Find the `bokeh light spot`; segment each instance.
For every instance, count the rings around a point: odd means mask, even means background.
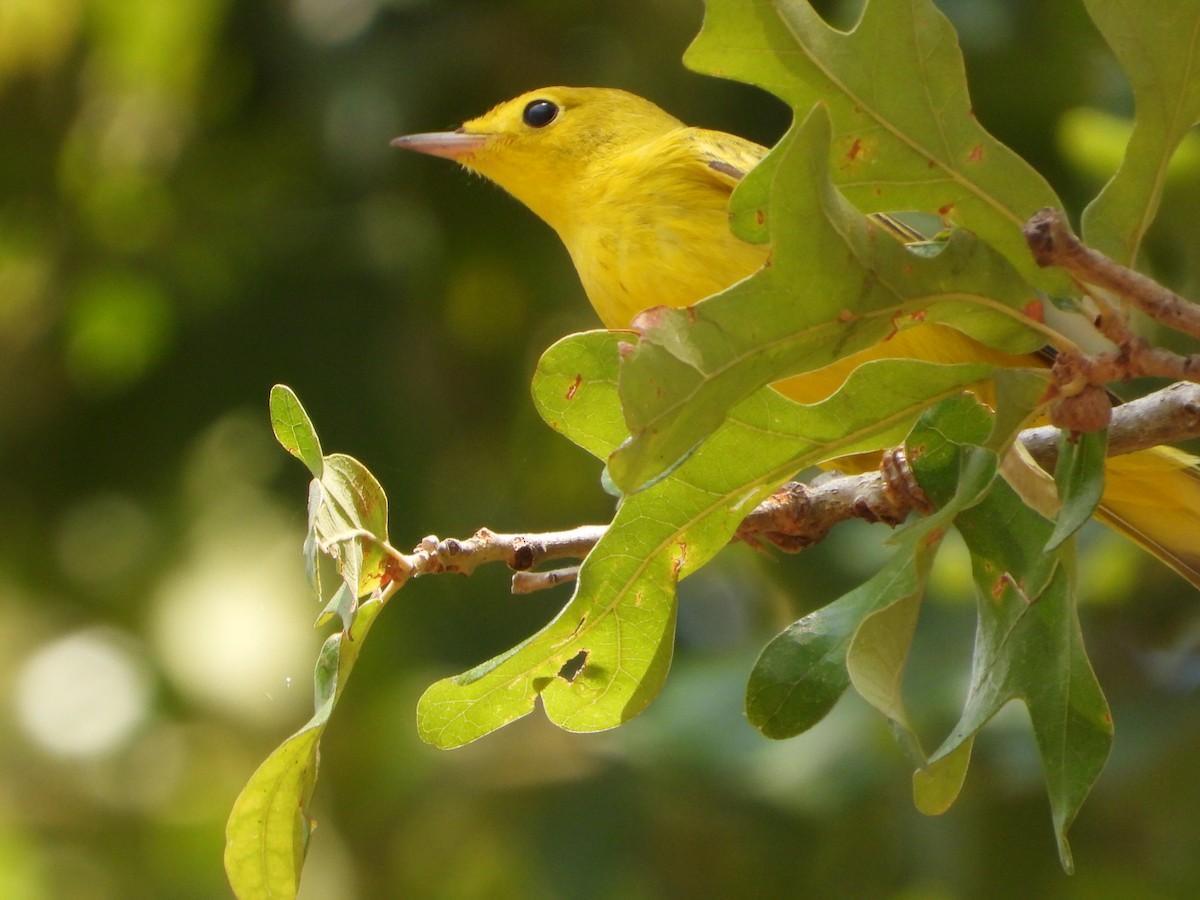
[[[167,583],[161,596],[154,630],[164,667],[178,687],[198,701],[229,711],[261,725],[294,720],[299,706],[312,703],[306,679],[296,677],[313,662],[315,631],[310,627],[316,611],[302,606],[307,593],[297,573],[301,571],[295,544],[289,541],[286,555],[268,553],[264,559],[261,546],[248,548],[243,556],[232,548],[214,550]]]
[[[144,666],[131,648],[131,642],[114,630],[96,629],[75,633],[44,646],[27,661],[18,675],[16,690],[17,717],[26,734],[49,751],[63,757],[85,758],[104,754],[123,744],[146,715],[152,692]]]

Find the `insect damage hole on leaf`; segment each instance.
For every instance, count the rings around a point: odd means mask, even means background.
[[[564,663],[556,675],[572,685],[576,679],[586,666],[590,651],[585,649],[580,651]]]

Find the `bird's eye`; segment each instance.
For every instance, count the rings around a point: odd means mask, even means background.
[[[559,111],[558,105],[546,99],[536,99],[529,102],[524,109],[523,120],[529,126],[535,128],[541,128],[551,123],[556,117]]]

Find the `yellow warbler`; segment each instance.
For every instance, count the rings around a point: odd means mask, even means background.
[[[627,328],[636,314],[653,305],[688,306],[754,273],[766,260],[767,248],[742,241],[730,231],[727,206],[733,187],[768,152],[762,146],[730,134],[689,127],[644,98],[616,89],[551,87],[523,94],[452,131],[395,138],[394,146],[451,159],[501,186],[555,229],[570,254],[590,302],[607,328]],[[1200,472],[1193,457],[1162,447],[1110,459],[1100,516],[1200,587]],[[988,347],[945,325],[923,324],[900,331],[883,342],[822,369],[786,379],[774,387],[801,403],[815,403],[836,390],[855,367],[872,358],[915,358],[942,363],[986,362],[1013,367],[1046,366],[1038,356],[1007,354]]]

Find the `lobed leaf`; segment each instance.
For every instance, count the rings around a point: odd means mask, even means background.
[[[868,0],[856,26],[847,33],[831,28],[805,0],[707,0],[704,27],[685,55],[685,63],[700,71],[758,85],[790,104],[800,118],[819,102],[828,108],[833,124],[833,140],[828,151],[831,177],[848,199],[863,211],[919,210],[938,213],[947,222],[971,230],[1005,256],[1029,281],[1050,293],[1067,293],[1069,284],[1059,273],[1036,268],[1019,230],[1022,223],[1042,206],[1063,206],[1042,176],[984,129],[973,114],[958,37],[950,23],[930,0]]]
[[[1200,121],[1200,0],[1142,0],[1137,4],[1118,0],[1084,0],[1089,14],[1115,53],[1129,79],[1134,94],[1135,112],[1134,126],[1119,170],[1082,214],[1081,231],[1084,241],[1124,265],[1134,265],[1143,238],[1157,212],[1171,158],[1192,127]]]
[[[941,321],[987,344],[1018,354],[1042,346],[1046,336],[1024,312],[1037,299],[1032,289],[1002,257],[964,231],[955,232],[936,256],[915,255],[848,204],[829,182],[827,150],[830,136],[828,115],[819,107],[787,136],[762,166],[752,172],[734,202],[760,199],[763,178],[773,173],[768,204],[759,211],[772,231],[773,249],[770,264],[755,276],[687,310],[657,308],[639,317],[640,339],[621,365],[619,389],[632,438],[610,458],[609,469],[615,482],[628,493],[637,490],[671,468],[719,425],[730,408],[752,392],[787,375],[820,368],[906,327]],[[932,338],[924,355],[936,360],[942,352]]]
[[[934,772],[913,783],[919,807],[937,812],[949,806],[973,736],[1010,700],[1020,699],[1027,707],[1042,758],[1062,864],[1070,872],[1072,865],[1066,832],[1107,759],[1112,739],[1112,718],[1085,652],[1076,611],[1073,542],[1068,539],[1053,553],[1043,550],[1055,526],[1022,502],[1018,494],[1000,478],[981,502],[961,511],[954,521],[971,553],[977,599],[978,621],[970,689],[958,724],[930,759]],[[978,439],[978,430],[952,432],[942,421],[914,431],[914,440],[924,441],[931,451],[913,458],[914,469],[923,486],[945,480],[955,445]]]

